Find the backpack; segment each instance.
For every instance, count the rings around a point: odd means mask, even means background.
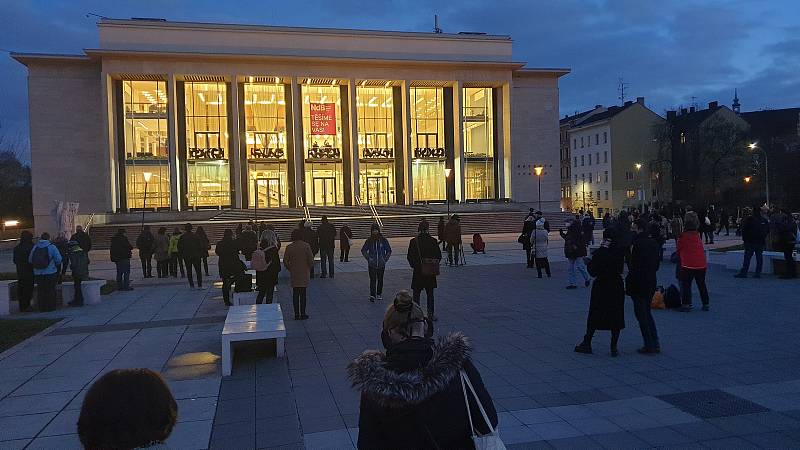
[[[256,271],[262,271],[266,270],[268,266],[266,261],[265,252],[261,249],[254,251],[251,257],[251,268]]]
[[[49,245],[46,247],[36,247],[34,251],[31,259],[31,263],[34,269],[38,269],[40,270],[48,268],[51,260],[49,252]]]
[[[664,303],[666,307],[670,309],[675,308],[679,308],[681,305],[680,293],[677,287],[673,283],[667,289],[664,295]]]

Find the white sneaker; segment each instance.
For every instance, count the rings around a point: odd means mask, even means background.
[[[378,295],[377,298],[378,301],[381,301],[382,299],[382,295]]]

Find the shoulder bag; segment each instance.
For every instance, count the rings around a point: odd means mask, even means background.
[[[440,260],[436,258],[427,258],[423,257],[419,243],[419,237],[417,237],[415,241],[420,257],[420,264],[421,262],[420,270],[422,275],[430,277],[433,276],[438,276],[440,273]]]
[[[476,450],[507,450],[497,431],[492,425],[476,392],[463,368],[460,373],[462,388],[466,405],[472,435],[471,436]],[[480,410],[482,416],[490,430],[488,434],[481,436],[477,434],[472,419],[466,387],[468,386],[472,393]]]

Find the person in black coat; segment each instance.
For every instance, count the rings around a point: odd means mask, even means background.
[[[646,224],[641,218],[635,222],[637,233],[633,241],[631,255],[628,265],[628,274],[626,278],[626,292],[632,299],[635,313],[645,345],[637,351],[643,354],[660,353],[660,345],[655,322],[651,313],[651,300],[655,292],[657,283],[657,273],[660,263],[660,245],[652,236],[653,232],[658,233],[658,224]]]
[[[464,371],[486,413],[492,429],[498,421],[494,405],[477,369],[470,360],[471,347],[466,337],[459,333],[453,333],[435,343],[429,336],[432,332],[419,307],[412,304],[407,292],[401,291],[387,312],[384,321],[382,335],[386,353],[373,350],[364,352],[348,366],[348,375],[354,387],[361,391],[359,423],[358,449],[391,449],[395,450],[428,449],[474,449],[471,437],[470,417],[478,435],[492,432],[478,406],[476,399],[467,386],[469,405],[469,418],[460,373]]]
[[[310,247],[314,256],[316,256],[320,249],[319,242],[318,234],[316,230],[314,230],[310,221],[305,221],[305,220],[301,222],[302,225],[300,229],[301,235],[301,240],[307,243]],[[314,264],[312,264],[310,270],[310,278],[314,278]]]
[[[328,275],[328,271],[330,274],[330,278],[334,278],[334,256],[336,235],[337,235],[336,229],[328,220],[327,216],[323,216],[317,231],[319,244],[319,248],[321,260],[321,278],[326,278]]]
[[[206,277],[210,277],[208,265],[208,261],[209,251],[211,248],[210,241],[203,227],[198,225],[196,233],[200,239],[203,250],[200,256]]]
[[[569,224],[566,232],[559,228],[559,233],[564,241],[564,253],[570,264],[567,289],[577,289],[576,282],[577,273],[581,274],[584,280],[584,284],[587,288],[590,284],[590,278],[585,265],[583,259],[587,254],[587,248],[584,240],[580,221],[576,219]]]
[[[178,241],[178,252],[182,257],[185,263],[188,281],[191,289],[194,288],[194,282],[192,274],[192,270],[194,267],[197,277],[197,285],[198,289],[202,289],[202,276],[201,259],[203,254],[207,253],[206,247],[202,240],[197,234],[193,232],[193,228],[192,224],[188,223],[184,225],[184,232],[180,237]]]
[[[141,262],[143,278],[152,278],[152,257],[155,250],[155,239],[152,233],[151,233],[149,225],[144,225],[141,232],[136,240],[136,246],[139,251],[139,255]]]
[[[77,225],[75,233],[70,238],[71,241],[76,241],[81,248],[87,253],[92,250],[92,244],[90,236],[86,233],[81,225]]]
[[[34,248],[32,232],[27,231],[22,231],[20,235],[19,242],[13,249],[13,261],[16,267],[17,283],[16,281],[17,293],[17,297],[19,304],[20,312],[27,312],[31,310],[31,303],[34,287],[34,278],[33,267],[29,260],[29,256]]]
[[[535,218],[532,213],[525,217],[522,232],[517,242],[521,242],[526,253],[526,258],[527,268],[534,268],[534,259],[531,257],[532,253],[532,247],[530,239],[535,227]]]
[[[419,223],[417,237],[411,239],[407,253],[407,259],[410,265],[413,269],[412,284],[413,300],[418,306],[421,301],[421,293],[424,289],[426,293],[426,300],[428,319],[436,321],[435,315],[434,290],[437,286],[437,276],[423,275],[422,270],[422,262],[423,258],[441,261],[442,255],[437,240],[429,234],[429,223],[424,219]]]
[[[586,333],[582,342],[575,347],[575,352],[592,354],[591,341],[596,330],[610,330],[612,334],[611,341],[611,356],[618,356],[617,344],[621,330],[625,328],[624,317],[624,304],[625,290],[623,280],[621,275],[624,268],[624,254],[614,241],[615,231],[608,229],[603,232],[603,240],[600,247],[593,254],[588,267],[589,273],[596,278],[592,286]]]
[[[252,228],[252,226],[248,224],[244,230],[239,235],[236,240],[242,253],[247,261],[251,261],[252,254],[258,247],[258,236]]]
[[[119,228],[111,240],[110,251],[110,260],[115,263],[117,275],[116,280],[118,287],[120,291],[128,291],[133,289],[130,286],[130,260],[132,256],[132,247],[126,235],[126,230],[123,228]]]
[[[256,300],[256,304],[263,304],[265,297],[267,305],[273,303],[275,288],[278,282],[278,275],[281,269],[281,262],[277,246],[277,242],[272,238],[268,238],[261,241],[260,247],[264,254],[264,259],[267,265],[266,270],[262,270],[256,271],[256,284],[258,292]]]
[[[744,218],[741,225],[744,248],[744,256],[742,268],[734,277],[739,278],[747,278],[747,274],[749,270],[751,260],[754,254],[756,258],[756,266],[755,277],[759,278],[761,274],[763,265],[763,253],[769,231],[769,221],[762,216],[760,207],[756,205],[751,209],[745,210],[751,214]]]
[[[243,264],[239,258],[239,247],[234,239],[232,230],[226,228],[222,240],[216,243],[215,252],[219,256],[218,263],[219,274],[222,281],[222,287],[223,299],[226,306],[231,306],[230,297],[230,289],[237,277],[245,272]]]
[[[340,245],[340,262],[349,262],[349,253],[351,246],[351,241],[353,238],[353,234],[351,228],[345,224],[340,229],[339,235]]]

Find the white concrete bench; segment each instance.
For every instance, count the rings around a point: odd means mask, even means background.
[[[232,305],[236,306],[249,305],[255,305],[256,299],[258,292],[256,291],[249,292],[231,292],[231,301]]]
[[[101,287],[107,282],[104,280],[87,280],[81,282],[81,290],[83,297],[83,305],[95,305],[101,303]],[[74,282],[62,282],[62,296],[64,305],[68,304],[74,300]]]
[[[0,316],[6,316],[10,314],[10,306],[11,288],[11,284],[16,282],[16,280],[5,280],[0,282]]]
[[[222,343],[222,370],[223,376],[229,376],[231,373],[235,342],[274,339],[276,340],[276,353],[278,357],[284,357],[284,340],[286,336],[286,330],[280,305],[275,303],[273,304],[266,304],[242,306],[233,306],[229,307],[221,337]]]
[[[744,250],[735,250],[725,252],[725,267],[730,270],[741,270],[744,258]],[[763,257],[764,263],[763,272],[768,273],[775,273],[774,260],[784,261],[784,257],[783,253],[772,251],[763,251]],[[754,272],[756,263],[756,257],[754,253],[750,263],[750,270]]]

